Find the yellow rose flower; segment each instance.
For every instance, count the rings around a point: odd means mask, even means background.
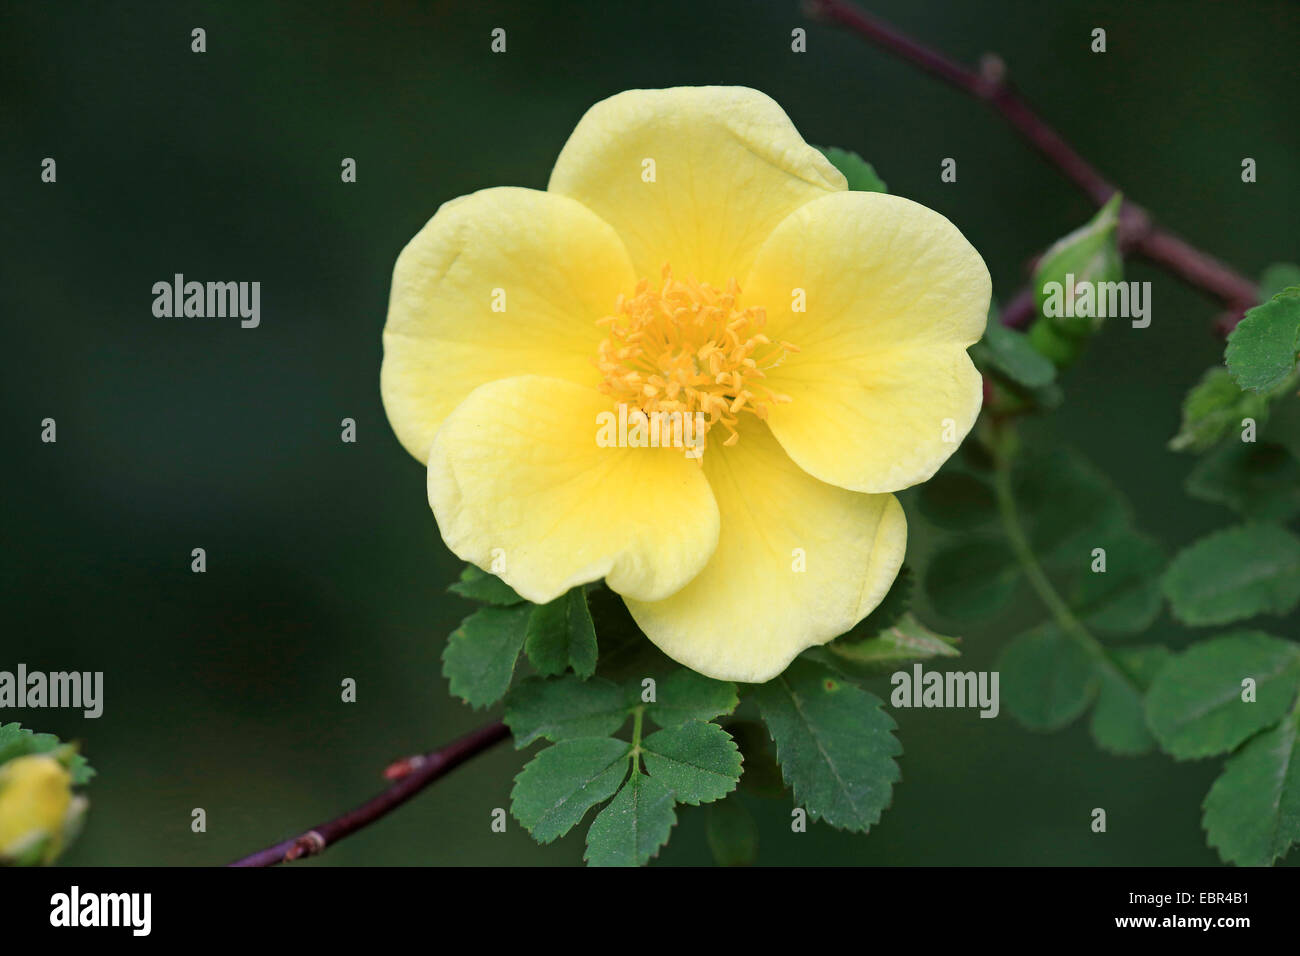
[[[901,567],[907,523],[893,492],[932,477],[973,425],[982,402],[981,380],[965,350],[982,336],[990,298],[990,276],[979,254],[944,216],[891,194],[849,192],[841,172],[802,139],[778,104],[751,88],[707,87],[627,91],[598,103],[583,117],[560,154],[546,190],[490,188],[446,203],[403,250],[394,270],[381,379],[384,407],[400,441],[427,469],[428,498],[447,546],[465,561],[491,568],[529,602],[549,602],[574,586],[604,578],[651,640],[673,659],[710,677],[762,683],[780,673],[799,652],[845,633],[880,602]],[[662,413],[704,422],[703,447],[607,447],[597,429],[621,408],[625,415]]]
[[[16,861],[45,842],[39,861],[51,862],[62,846],[64,825],[73,804],[70,773],[56,758],[46,755],[28,755],[9,760],[0,766],[0,862]]]

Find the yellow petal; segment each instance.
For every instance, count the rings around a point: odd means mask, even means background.
[[[898,573],[906,547],[906,519],[894,496],[857,494],[818,481],[797,468],[761,422],[746,422],[738,443],[730,447],[710,446],[703,463],[721,513],[722,527],[717,549],[705,569],[678,593],[656,603],[624,597],[634,619],[656,645],[676,661],[716,679],[763,682],[779,674],[800,651],[845,633],[881,601]],[[796,570],[801,554],[805,570]]]
[[[983,336],[990,299],[990,276],[979,254],[945,217],[902,197],[853,191],[819,199],[799,208],[776,228],[765,243],[744,286],[744,303],[767,308],[770,338],[792,341],[800,350],[769,373],[768,385],[793,400],[772,410],[769,426],[791,457],[810,474],[843,488],[872,493],[893,492],[930,478],[974,425],[982,400],[982,380],[964,350]],[[800,289],[806,298],[806,312],[795,311]]]
[[[847,187],[844,178],[819,151],[805,143],[781,108],[766,95],[745,87],[685,87],[660,90],[630,90],[601,101],[588,110],[562,150],[550,178],[548,191],[576,198],[614,226],[627,247],[639,276],[658,277],[663,263],[671,263],[675,274],[723,286],[730,277],[744,277],[763,238],[789,213],[807,201]]]
[[[679,448],[609,448],[597,446],[598,415],[611,409],[610,401],[594,389],[540,376],[523,376],[482,385],[451,413],[433,442],[428,469],[428,497],[447,546],[462,559],[496,573],[527,600],[544,604],[577,585],[604,578],[616,592],[655,601],[676,592],[700,571],[717,545],[719,514],[703,470]]]
[[[630,291],[635,281],[626,253],[613,230],[576,201],[541,191],[495,187],[447,202],[403,250],[396,263],[384,340],[381,393],[391,425],[404,446],[424,464],[440,423],[476,386],[497,379],[533,373],[593,384],[599,380],[593,362],[602,332],[594,323],[611,311],[618,294]]]

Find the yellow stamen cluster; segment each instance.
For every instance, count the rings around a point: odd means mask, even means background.
[[[741,290],[733,276],[723,291],[693,279],[677,280],[665,264],[659,291],[652,290],[647,279],[641,279],[631,297],[619,295],[613,314],[598,320],[609,332],[598,348],[596,363],[603,377],[600,391],[644,413],[704,413],[706,430],[719,423],[730,433],[722,444],[731,446],[740,438],[736,429],[740,412],[749,412],[765,421],[772,405],[791,401],[761,383],[766,373],[798,348],[787,342],[772,342],[763,332],[767,315],[762,307],[737,308]]]

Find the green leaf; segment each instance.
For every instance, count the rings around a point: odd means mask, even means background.
[[[738,705],[738,693],[735,683],[711,679],[687,668],[678,667],[666,676],[656,680],[655,701],[646,706],[646,715],[658,726],[666,729],[679,726],[689,721],[706,721],[718,716],[731,713]],[[640,679],[631,678],[625,687],[627,698],[634,706],[639,705],[642,688]]]
[[[639,866],[653,858],[668,840],[676,819],[672,792],[662,783],[635,771],[612,801],[598,814],[588,831],[584,858],[589,866]]]
[[[625,723],[630,710],[623,691],[617,684],[598,677],[584,681],[572,674],[556,679],[529,678],[513,688],[507,698],[504,720],[510,726],[517,748],[522,748],[540,738],[558,741],[579,737],[598,737],[613,734]]]
[[[960,656],[956,639],[939,635],[918,621],[910,612],[875,636],[859,640],[851,640],[851,634],[827,644],[830,651],[857,665],[883,670],[887,670],[906,662],[943,657]]]
[[[1011,713],[1030,729],[1046,731],[1060,729],[1073,721],[1085,710],[1097,692],[1099,680],[1093,659],[1079,642],[1065,634],[1053,623],[1048,622],[1015,638],[1003,649],[998,662],[1003,702]]]
[[[6,724],[0,724],[0,763],[22,756],[47,753],[59,747],[61,742],[56,735],[45,733],[38,734],[29,729],[23,727],[17,722]]]
[[[509,687],[520,650],[523,644],[532,605],[506,607],[485,607],[468,617],[451,636],[443,655],[443,673],[450,683],[452,692],[475,708],[485,707],[498,701]]]
[[[1226,363],[1233,379],[1241,388],[1256,392],[1268,392],[1285,382],[1296,369],[1297,353],[1300,349],[1300,285],[1287,289],[1248,311],[1229,336],[1225,356]]]
[[[1069,600],[1083,622],[1092,630],[1112,634],[1134,634],[1146,630],[1159,614],[1163,601],[1160,585],[1160,575],[1165,563],[1164,552],[1156,542],[1141,534],[1125,530],[1113,535],[1099,536],[1096,546],[1104,548],[1106,555],[1106,572],[1092,572],[1091,552],[1081,556],[1080,564],[1087,566],[1078,576]]]
[[[474,565],[467,565],[462,571],[458,582],[452,584],[448,590],[468,599],[484,603],[505,606],[522,603],[523,599],[506,584],[496,576],[483,571]]]
[[[888,192],[887,186],[876,173],[871,164],[863,159],[855,152],[835,147],[827,147],[819,149],[827,158],[846,178],[849,190],[856,191]]]
[[[539,843],[548,843],[568,832],[592,806],[614,795],[627,775],[631,747],[626,741],[605,737],[566,740],[541,750],[523,769],[517,777],[512,792],[512,813]]]
[[[1300,602],[1300,539],[1279,527],[1267,524],[1248,524],[1224,530],[1201,539],[1178,554],[1171,563],[1163,579],[1163,588],[1176,618],[1191,626],[1220,624],[1264,613],[1287,614]]]
[[[877,697],[839,678],[832,670],[798,657],[782,675],[755,689],[755,698],[775,744],[784,778],[812,819],[824,819],[834,827],[864,832],[875,824],[890,801],[893,784],[901,777],[895,758],[903,750],[892,732],[896,726]]]
[[[1230,751],[1254,734],[1275,722],[1290,708],[1300,682],[1300,645],[1256,631],[1242,631],[1195,644],[1169,661],[1156,676],[1151,685],[1146,704],[1148,724],[1163,749],[1177,759],[1194,759]],[[1243,679],[1250,678],[1256,682],[1255,701],[1243,701]]]
[[[1160,645],[1109,650],[1107,664],[1097,666],[1099,688],[1090,723],[1090,731],[1098,747],[1117,755],[1139,755],[1147,752],[1156,744],[1146,724],[1143,693],[1172,652]]]
[[[595,671],[597,656],[597,640],[584,589],[580,586],[571,589],[555,601],[535,607],[528,623],[526,634],[525,651],[531,663],[543,675],[552,676],[561,674],[571,667],[580,677],[590,677]]]
[[[1216,848],[1224,861],[1249,866],[1268,866],[1281,857],[1300,839],[1300,736],[1297,732],[1297,715],[1293,714],[1271,729],[1255,737],[1225,763],[1224,771],[1211,788],[1205,800],[1203,822],[1209,845]]]
[[[1251,520],[1286,522],[1300,512],[1300,461],[1283,445],[1267,441],[1251,442],[1228,441],[1201,461],[1187,478],[1186,489],[1191,497],[1225,505]]]
[[[983,358],[985,365],[997,374],[1017,385],[1030,390],[1044,387],[1055,381],[1057,369],[1055,364],[1036,349],[1026,334],[1002,325],[996,316],[991,316],[982,343],[983,348],[972,354]]]
[[[1202,452],[1212,447],[1228,434],[1241,428],[1243,419],[1252,419],[1261,424],[1268,418],[1269,402],[1267,397],[1244,391],[1234,382],[1228,370],[1220,365],[1207,371],[1198,384],[1189,391],[1183,402],[1181,429],[1169,443],[1170,450]]]
[[[1059,333],[1075,337],[1087,335],[1100,326],[1101,318],[1064,314],[1076,310],[1065,302],[1068,276],[1073,276],[1074,289],[1080,289],[1088,283],[1117,282],[1123,278],[1123,265],[1117,242],[1117,228],[1122,197],[1116,192],[1087,224],[1059,240],[1044,253],[1036,267],[1033,282],[1040,320]],[[1054,282],[1056,289],[1048,288]]]
[[[37,735],[29,729],[23,728],[17,721],[7,724],[0,724],[0,762],[34,752],[28,748],[36,745],[32,742],[37,738],[58,740],[54,735],[48,734]]]
[[[706,812],[706,838],[716,864],[720,866],[750,866],[757,860],[758,830],[753,817],[735,794],[727,798],[708,805]]]
[[[642,742],[642,758],[649,774],[672,790],[676,802],[696,805],[716,800],[735,789],[740,777],[742,764],[740,752],[731,737],[717,724],[701,721],[691,721],[680,726],[653,733]]]
[[[54,734],[35,733],[15,722],[0,725],[0,764],[18,757],[42,754],[52,754],[69,770],[72,786],[86,785],[96,774],[84,756],[77,752],[76,744],[66,744]]]

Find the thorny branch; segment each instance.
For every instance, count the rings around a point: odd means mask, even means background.
[[[499,721],[483,726],[448,745],[435,751],[396,762],[386,770],[385,776],[396,781],[374,798],[334,819],[311,828],[302,834],[254,853],[230,864],[231,867],[267,867],[319,853],[345,837],[382,818],[459,765],[503,740],[510,734],[507,726]]]

